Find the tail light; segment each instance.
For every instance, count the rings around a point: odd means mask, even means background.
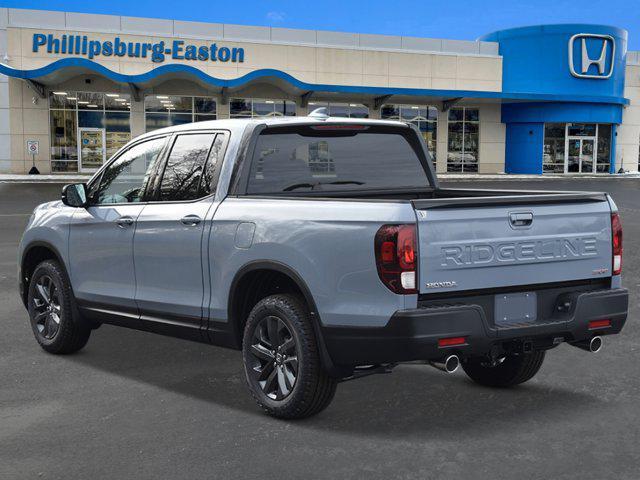
[[[613,275],[617,275],[621,274],[622,266],[623,240],[623,235],[621,222],[618,213],[613,213],[611,216],[612,238],[612,267]]]
[[[393,292],[399,294],[412,294],[417,293],[416,285],[417,279],[417,257],[416,224],[404,224],[402,225],[383,225],[376,233],[374,245],[377,269],[381,281]]]

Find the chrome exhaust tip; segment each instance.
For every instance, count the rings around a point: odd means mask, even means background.
[[[570,344],[581,349],[592,353],[596,353],[601,350],[603,345],[603,341],[600,336],[596,336],[588,340],[587,340]]]
[[[603,341],[601,337],[597,336],[593,337],[589,343],[589,348],[591,353],[596,353],[601,350],[603,343]]]
[[[428,364],[437,369],[447,373],[454,373],[458,369],[460,365],[460,361],[458,355],[450,355],[441,360],[435,361],[429,361]]]

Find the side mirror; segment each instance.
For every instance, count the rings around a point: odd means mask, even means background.
[[[71,207],[86,207],[88,203],[87,200],[87,195],[86,184],[82,183],[73,184],[65,185],[62,190],[61,199],[64,204]]]

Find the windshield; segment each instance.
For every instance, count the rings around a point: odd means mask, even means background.
[[[410,129],[402,128],[374,127],[350,124],[346,125],[325,124],[325,125],[266,129],[258,138],[250,173],[247,194],[262,194],[286,192],[341,191],[372,189],[392,189],[423,188],[429,186],[428,178],[418,156],[417,150],[420,146],[412,146],[409,140],[415,135]]]

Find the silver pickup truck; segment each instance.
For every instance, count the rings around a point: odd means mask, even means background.
[[[84,347],[92,331],[103,322],[242,350],[247,383],[255,400],[269,414],[283,418],[301,418],[322,411],[332,400],[338,382],[389,371],[400,362],[421,362],[452,373],[460,364],[468,376],[482,385],[509,387],[531,379],[541,367],[546,351],[565,343],[593,352],[601,348],[603,336],[620,332],[627,318],[628,292],[621,287],[622,231],[616,206],[608,194],[441,189],[421,133],[411,125],[393,121],[329,118],[319,113],[305,118],[220,120],[177,126],[144,134],[121,149],[85,184],[66,185],[59,200],[36,207],[19,246],[19,289],[37,341],[48,353],[72,353]]]

